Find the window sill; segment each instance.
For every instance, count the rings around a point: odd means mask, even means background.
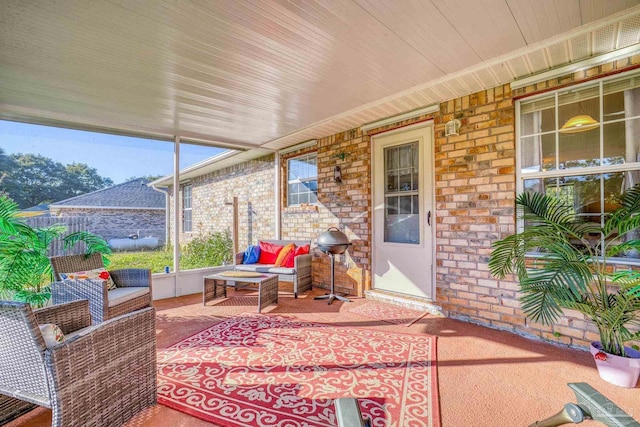
[[[283,213],[287,214],[292,213],[290,214],[297,213],[316,213],[320,210],[319,209],[318,205],[306,204],[301,204],[303,205],[289,206],[285,207],[283,211]]]

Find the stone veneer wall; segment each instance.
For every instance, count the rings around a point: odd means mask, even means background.
[[[60,209],[56,210],[57,216],[61,218],[78,217],[85,217],[88,221],[88,226],[87,231],[100,235],[106,240],[114,238],[125,238],[134,233],[139,233],[139,237],[157,237],[159,241],[159,245],[164,245],[165,239],[165,209],[156,210],[148,209],[103,209],[71,208],[69,209]]]
[[[198,235],[227,230],[231,233],[233,225],[233,207],[224,204],[232,201],[234,196],[238,198],[238,248],[242,251],[250,244],[255,244],[260,239],[274,238],[275,230],[274,155],[270,155],[255,160],[249,161],[194,178],[190,183],[192,187],[192,232],[186,233],[180,232],[180,244],[188,243],[194,236]],[[171,217],[171,227],[173,230],[173,217]],[[181,210],[182,202],[182,195],[179,204]]]

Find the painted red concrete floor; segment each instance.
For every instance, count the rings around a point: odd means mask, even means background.
[[[349,308],[368,302],[354,297],[350,303],[336,301],[331,305],[312,298],[325,292],[320,289],[316,289],[296,300],[290,294],[281,294],[278,306],[268,308],[265,313],[281,313],[304,320],[364,328],[373,328],[403,333],[437,335],[437,357],[440,409],[442,426],[504,427],[525,426],[558,412],[566,402],[575,402],[574,395],[566,384],[570,382],[586,382],[602,393],[635,418],[640,420],[640,388],[626,389],[610,385],[599,378],[590,354],[586,351],[574,350],[455,320],[428,315],[410,326],[396,325],[350,313]],[[156,301],[158,348],[166,347],[234,314],[255,311],[255,307],[241,304],[247,303],[247,298],[232,298],[223,303],[213,302],[206,306],[202,305],[201,294]],[[160,405],[156,405],[127,422],[128,427],[164,426],[185,427],[211,426],[211,424]],[[34,411],[7,425],[11,427],[43,427],[51,424],[51,412],[43,408]],[[586,421],[583,426],[602,425],[593,421]]]

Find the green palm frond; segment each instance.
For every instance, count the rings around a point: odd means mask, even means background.
[[[4,196],[0,196],[0,233],[5,234],[12,235],[16,234],[16,226],[23,223],[22,219],[17,216],[19,209],[17,203],[8,197],[3,195]]]
[[[53,279],[51,266],[48,256],[49,248],[54,240],[63,236],[67,231],[66,227],[60,224],[44,228],[33,228],[26,224],[19,214],[18,205],[6,196],[0,196],[0,298],[10,298],[15,300],[27,302],[37,307],[44,305],[50,298],[48,283]],[[89,232],[77,232],[63,238],[65,249],[71,247],[80,242],[84,242],[86,246],[86,252],[90,254],[97,252],[102,253],[106,267],[110,261],[104,256],[111,253],[107,244],[101,237]]]
[[[556,322],[564,309],[578,310],[596,324],[604,348],[614,354],[624,353],[624,341],[640,338],[640,271],[626,270],[611,273],[607,258],[640,250],[640,240],[637,236],[640,228],[640,184],[622,194],[620,208],[608,215],[603,228],[597,223],[586,222],[574,214],[573,207],[564,205],[561,199],[537,193],[522,193],[516,198],[517,218],[524,221],[525,227],[522,231],[493,243],[489,264],[489,272],[498,279],[502,279],[508,274],[514,273],[520,282],[521,307],[528,319],[548,325]],[[616,285],[619,291],[608,293],[611,285]]]
[[[88,256],[97,253],[101,253],[102,255],[104,266],[108,268],[110,261],[107,256],[112,253],[112,252],[106,241],[101,237],[88,231],[81,231],[70,234],[64,238],[64,248],[68,249],[73,247],[77,244],[81,242],[86,245],[85,254]]]

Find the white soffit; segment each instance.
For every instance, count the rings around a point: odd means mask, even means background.
[[[0,118],[144,134],[173,140],[173,135],[211,145],[250,149],[259,147],[276,151],[308,140],[326,137],[371,122],[412,111],[547,70],[634,45],[640,41],[640,0],[357,0],[165,1],[149,0],[51,1],[1,0],[0,5]]]
[[[541,73],[549,70],[550,75],[555,74],[555,69],[561,67],[565,75],[587,64],[609,58],[619,58],[632,55],[640,50],[640,7],[634,7],[630,9],[584,27],[579,30],[559,35],[527,47],[414,87],[399,93],[349,111],[263,145],[268,148],[277,149],[301,140],[312,138],[318,138],[361,126],[365,123],[380,120],[390,116],[389,112],[399,115],[411,110],[452,99],[528,77],[535,79]]]

